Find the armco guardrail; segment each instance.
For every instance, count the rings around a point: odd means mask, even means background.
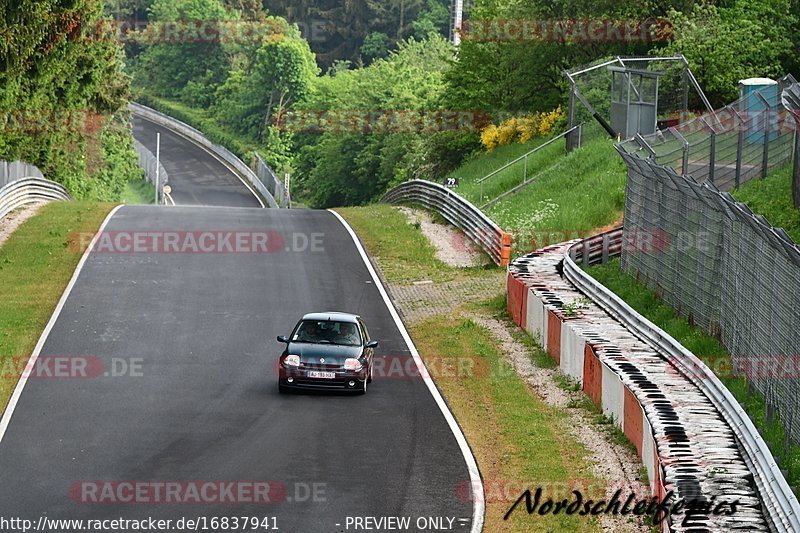
[[[730,427],[742,449],[765,509],[765,516],[777,531],[800,531],[800,504],[783,476],[768,447],[749,417],[732,394],[703,362],[664,331],[627,305],[624,301],[577,266],[578,257],[585,264],[597,263],[611,255],[619,255],[623,234],[622,230],[616,230],[570,246],[564,258],[563,267],[564,276],[597,304],[638,336],[655,347],[686,377],[700,389],[711,402]]]
[[[46,202],[57,200],[67,201],[71,199],[69,192],[60,184],[43,178],[35,177],[30,177],[15,180],[0,189],[0,219],[4,218],[7,214],[16,209],[30,204]]]
[[[495,263],[501,266],[507,266],[510,260],[511,246],[511,235],[505,232],[475,206],[465,199],[444,186],[424,180],[411,180],[396,187],[385,194],[381,200],[388,203],[403,204],[415,204],[438,213],[449,222],[463,231],[468,238],[479,246],[491,256]]]
[[[602,262],[624,250],[640,244],[618,230],[590,238],[547,247],[514,260],[508,267],[508,310],[514,322],[540,341],[542,347],[550,353],[562,372],[576,380],[586,394],[635,446],[645,468],[653,496],[662,501],[670,494],[672,503],[682,500],[703,506],[738,504],[731,514],[687,512],[688,504],[661,525],[662,531],[700,531],[719,532],[742,529],[750,531],[799,531],[797,502],[758,433],[734,399],[705,365],[578,268],[578,264]]]
[[[259,179],[255,172],[229,150],[211,141],[200,131],[172,117],[148,107],[135,103],[131,103],[130,108],[133,114],[151,121],[193,141],[226,162],[230,166],[262,195],[270,207],[277,208],[278,204],[266,186]]]

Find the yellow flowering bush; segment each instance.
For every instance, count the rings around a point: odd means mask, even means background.
[[[498,130],[498,145],[504,145],[511,144],[517,136],[517,118],[510,118],[500,123]]]
[[[552,130],[557,121],[561,118],[562,114],[561,107],[559,106],[554,110],[548,113],[540,113],[539,124],[539,134],[543,136],[549,134]]]
[[[482,130],[481,135],[481,142],[487,152],[491,152],[498,144],[498,127],[492,124],[490,124]]]
[[[549,112],[535,112],[520,118],[511,118],[503,121],[497,126],[491,124],[481,131],[481,142],[488,153],[498,146],[510,144],[516,140],[521,143],[526,143],[537,136],[545,136],[550,133],[563,114],[560,106]]]
[[[537,113],[534,113],[518,120],[518,137],[520,143],[526,143],[539,134],[540,124],[540,120]]]

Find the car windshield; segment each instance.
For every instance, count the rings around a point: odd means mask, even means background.
[[[333,344],[340,345],[357,346],[361,344],[361,337],[358,330],[357,324],[348,322],[332,321],[303,320],[297,325],[291,338],[292,342]]]

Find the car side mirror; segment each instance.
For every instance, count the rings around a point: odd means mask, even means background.
[[[378,345],[378,341],[376,340],[370,340],[365,346],[365,348],[376,348]]]
[[[283,343],[288,343],[289,341],[285,335],[280,335],[278,336],[277,337],[277,341]]]

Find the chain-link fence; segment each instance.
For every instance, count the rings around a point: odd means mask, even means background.
[[[11,162],[3,160],[0,160],[0,188],[14,181],[28,177],[35,177],[42,178],[43,176],[42,172],[35,166],[21,161],[15,161]]]
[[[627,246],[623,246],[621,261],[623,270],[653,288],[667,304],[713,335],[717,335],[731,354],[735,370],[744,375],[765,398],[769,409],[777,409],[791,439],[800,443],[800,268],[800,249],[783,230],[774,228],[761,216],[753,214],[744,204],[737,203],[729,194],[719,191],[709,180],[702,184],[660,163],[658,152],[654,156],[632,148],[628,142],[616,146],[628,166],[624,227]],[[745,155],[744,160],[734,166],[744,167],[749,158]]]
[[[726,191],[742,185],[751,179],[765,176],[776,167],[784,165],[792,159],[797,128],[794,116],[781,105],[781,91],[797,81],[790,75],[780,80],[776,85],[770,85],[749,94],[717,111],[704,114],[693,119],[640,138],[637,143],[626,143],[625,148],[629,151],[645,152],[644,157],[652,154],[658,164],[670,167],[680,174],[691,175],[698,183],[707,180],[721,190]]]

